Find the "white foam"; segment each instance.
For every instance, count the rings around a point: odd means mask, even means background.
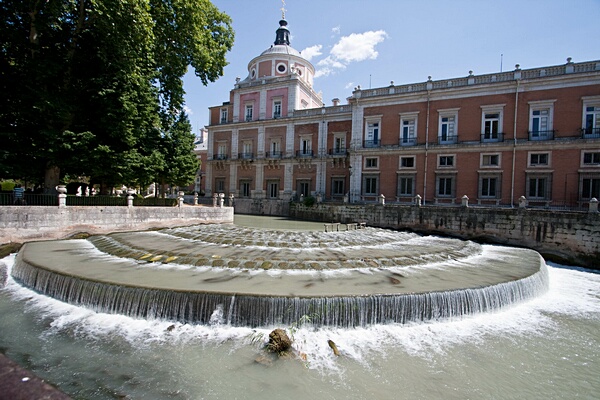
[[[362,363],[374,353],[385,358],[386,348],[395,347],[415,357],[430,358],[434,354],[442,354],[455,345],[467,342],[476,343],[491,335],[517,339],[521,336],[543,335],[556,326],[554,315],[574,316],[581,318],[600,320],[600,274],[564,268],[551,264],[549,268],[550,288],[546,294],[530,301],[496,313],[488,313],[453,321],[445,321],[416,325],[379,325],[366,328],[345,329],[327,328],[315,329],[309,326],[302,326],[294,330],[294,346],[297,352],[306,354],[308,367],[331,373],[342,372],[342,367],[326,341],[334,341],[343,357]],[[216,344],[231,340],[238,346],[252,346],[251,336],[257,333],[266,338],[272,328],[254,329],[228,326],[217,318],[212,326],[192,325],[155,320],[145,320],[96,312],[64,303],[36,293],[19,285],[9,276],[5,290],[17,301],[25,301],[27,309],[50,321],[45,336],[69,332],[77,336],[96,339],[118,336],[136,346],[142,346],[157,342],[192,342],[202,344]],[[10,271],[14,261],[14,254],[3,259]]]

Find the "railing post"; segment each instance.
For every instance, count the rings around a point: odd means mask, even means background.
[[[183,191],[179,191],[178,194],[178,206],[181,207],[183,206],[184,202],[184,193]]]
[[[229,196],[229,201],[228,205],[229,207],[233,207],[234,205],[234,195],[232,192]]]
[[[468,208],[469,204],[468,206],[469,199],[467,195],[465,195],[461,198],[462,202],[462,207]]]
[[[213,207],[217,207],[218,198],[218,194],[216,193],[214,193],[213,196]]]
[[[223,207],[224,205],[224,200],[225,196],[224,193],[219,193],[219,207]]]
[[[197,206],[198,204],[198,193],[196,192],[194,192],[194,205]]]
[[[58,195],[59,204],[59,208],[63,208],[66,207],[66,200],[67,196],[66,194],[67,190],[65,185],[58,185],[56,189],[59,194]]]
[[[596,198],[591,198],[589,204],[589,212],[598,212],[598,199]]]
[[[519,208],[523,208],[523,209],[527,207],[527,200],[525,196],[521,196],[519,199],[518,204],[519,202]]]

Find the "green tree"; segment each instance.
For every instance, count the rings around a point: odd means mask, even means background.
[[[217,10],[209,1],[149,0],[3,0],[0,4],[0,79],[0,87],[4,94],[0,101],[0,177],[45,177],[46,188],[53,188],[62,174],[90,176],[94,181],[110,186],[116,183],[144,184],[161,175],[178,180],[189,173],[174,173],[165,175],[164,171],[175,171],[173,162],[186,162],[185,158],[165,154],[164,144],[181,125],[192,131],[188,121],[186,126],[179,116],[184,104],[183,77],[190,64],[204,85],[223,74],[226,54],[234,42],[229,17]],[[193,151],[193,141],[179,140],[183,153]],[[180,168],[187,171],[193,169],[189,166]]]

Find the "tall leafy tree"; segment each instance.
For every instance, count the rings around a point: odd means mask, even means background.
[[[172,165],[183,160],[165,151],[165,143],[181,128],[192,130],[181,118],[184,93],[182,79],[190,64],[204,85],[222,75],[226,55],[234,41],[229,17],[219,11],[207,0],[185,1],[167,0],[2,0],[0,4],[0,88],[3,92],[0,101],[0,177],[45,177],[46,188],[54,187],[60,174],[86,175],[109,186],[116,183],[137,184],[146,183],[159,176],[177,180],[195,170],[193,163],[183,162],[187,167]],[[191,153],[194,145],[185,140],[177,142],[188,148],[180,151]],[[187,168],[185,173],[166,173]]]

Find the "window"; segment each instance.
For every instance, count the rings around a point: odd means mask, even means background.
[[[364,147],[378,147],[380,143],[380,121],[367,121],[367,126]]]
[[[585,107],[584,131],[584,135],[588,137],[600,137],[600,105],[591,105]]]
[[[225,191],[225,178],[216,178],[215,181],[215,191],[218,193],[224,193]]]
[[[580,179],[580,199],[588,201],[592,198],[600,199],[600,177],[596,174],[581,174]]]
[[[554,134],[552,121],[553,115],[553,105],[554,101],[546,101],[542,102],[530,102],[529,140],[549,140],[554,138]]]
[[[332,195],[335,196],[343,196],[345,193],[345,179],[343,178],[332,178]]]
[[[273,118],[281,118],[282,114],[281,115],[282,105],[282,101],[279,99],[273,101]]]
[[[245,107],[245,121],[252,121],[253,119],[253,105],[251,104],[247,104]]]
[[[334,137],[334,147],[332,151],[332,155],[345,155],[346,153],[346,147],[345,143],[346,139],[345,134],[336,134]]]
[[[378,158],[366,158],[365,161],[365,168],[369,168],[374,169],[378,168]]]
[[[400,197],[414,197],[414,189],[415,179],[413,175],[409,176],[403,175],[398,175],[398,184],[397,195]]]
[[[600,152],[587,152],[583,154],[583,164],[586,165],[600,165]]]
[[[277,72],[279,72],[281,74],[285,73],[287,71],[287,67],[286,64],[282,63],[279,63],[276,68],[277,68]]]
[[[243,181],[240,181],[240,190],[239,190],[241,198],[242,197],[250,197],[250,181],[245,180],[241,180]]]
[[[500,118],[500,113],[484,113],[484,130],[483,134],[484,136],[484,140],[491,140],[498,139]]]
[[[458,109],[453,109],[449,110],[438,110],[439,114],[439,121],[438,140],[439,144],[449,144],[457,142],[457,123]]]
[[[247,140],[242,142],[242,152],[239,156],[239,158],[246,159],[250,159],[253,157],[252,146],[252,141]]]
[[[227,159],[227,144],[225,143],[218,143],[217,148],[217,154],[215,158],[218,160],[223,160]]]
[[[451,177],[442,176],[437,178],[437,195],[440,197],[453,197],[453,182],[454,178],[452,177]]]
[[[228,115],[228,110],[225,108],[224,108],[220,110],[220,123],[222,124],[227,123]]]
[[[378,177],[374,176],[365,176],[363,182],[363,194],[367,196],[374,196],[378,194]]]
[[[546,200],[550,198],[550,175],[529,175],[527,182],[527,191],[529,199],[542,199]]]
[[[312,146],[312,138],[309,136],[305,137],[301,137],[300,140],[300,148],[299,155],[302,156],[312,156],[313,154],[311,146]]]
[[[549,164],[549,154],[547,153],[530,153],[530,166],[548,166]]]
[[[298,180],[297,183],[297,190],[298,196],[302,195],[302,196],[306,197],[310,196],[310,180]]]
[[[400,157],[400,167],[403,168],[415,168],[415,157]]]
[[[499,188],[500,180],[498,176],[481,176],[480,179],[480,184],[479,197],[484,198],[499,198]]]
[[[267,155],[267,157],[272,158],[277,158],[281,157],[281,148],[280,141],[278,140],[272,140],[270,144],[270,151]]]
[[[454,156],[439,156],[438,162],[438,166],[441,167],[453,167],[454,165]]]
[[[408,115],[401,115],[400,124],[400,130],[401,128],[400,137],[400,146],[411,146],[416,144],[416,136],[417,116],[414,114],[410,114]]]
[[[269,198],[278,198],[279,194],[279,182],[277,181],[268,181],[267,184],[267,189]]]
[[[498,167],[500,164],[500,158],[499,154],[482,154],[481,159],[481,166],[484,167]]]

